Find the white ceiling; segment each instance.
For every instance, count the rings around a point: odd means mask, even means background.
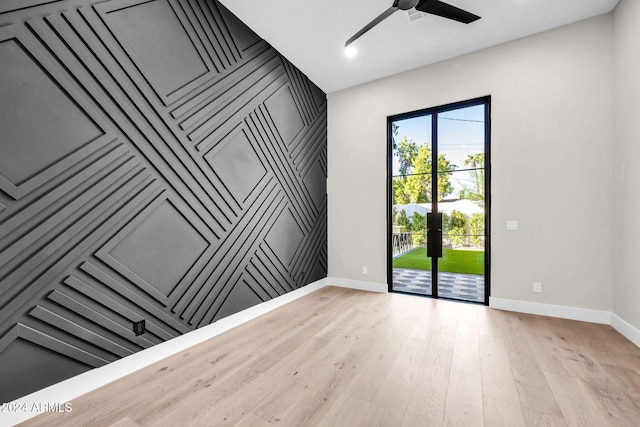
[[[406,11],[399,11],[364,35],[352,45],[359,51],[355,57],[349,59],[344,53],[345,41],[381,13],[393,4],[392,0],[221,0],[219,1],[295,65],[322,89],[328,93],[509,41],[612,11],[619,0],[443,0],[451,4],[483,17],[469,26],[431,15],[410,22]]]

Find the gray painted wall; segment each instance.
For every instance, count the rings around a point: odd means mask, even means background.
[[[53,383],[136,352],[327,276],[326,236],[326,95],[286,60],[214,0],[128,0],[88,1],[4,0],[0,6],[0,400],[9,401]],[[132,322],[146,319],[147,333],[135,337]]]

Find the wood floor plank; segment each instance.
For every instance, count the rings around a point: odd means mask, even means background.
[[[209,394],[202,393],[192,396],[191,401],[175,406],[168,412],[159,413],[154,417],[146,420],[149,425],[180,425],[186,420],[209,419],[214,425],[221,426],[234,425],[250,411],[254,411],[256,415],[264,419],[264,414],[259,405],[266,399],[273,398],[278,403],[287,404],[286,397],[286,392],[303,380],[305,374],[309,369],[305,361],[312,365],[317,361],[310,358],[326,345],[326,340],[313,338],[308,342],[303,344],[281,358],[256,376],[240,378],[238,381],[231,379],[217,385],[226,392],[223,397],[216,392]],[[190,415],[185,417],[185,413]]]
[[[465,311],[458,322],[452,359],[447,397],[444,416],[444,425],[474,425],[479,427],[483,425],[483,414],[480,360],[477,315],[471,311]]]
[[[293,390],[288,395],[287,404],[281,416],[272,419],[271,423],[292,426],[312,426],[317,424],[329,410],[336,394],[341,394],[349,383],[364,364],[364,360],[353,353],[343,353],[335,362],[323,370],[323,375],[316,375],[307,383],[303,392],[292,398]]]
[[[420,312],[414,319],[410,335],[399,352],[391,368],[380,386],[372,403],[371,410],[361,423],[362,426],[370,427],[377,426],[398,426],[402,424],[405,414],[405,409],[409,404],[410,397],[419,377],[434,325],[432,313],[426,310]]]
[[[368,334],[369,331],[389,331],[387,322],[393,311],[386,298],[380,298],[379,294],[368,303],[353,309],[348,316],[347,327],[339,326],[340,331],[332,331],[328,334],[334,338],[336,356],[325,358],[323,366],[316,363],[316,371],[324,371],[323,375],[313,375],[305,384],[305,389],[294,399],[288,399],[289,404],[279,419],[279,423],[296,426],[321,424],[329,412],[336,409],[336,399],[345,395],[345,391],[353,380],[366,364],[366,352],[362,351],[362,346],[373,342],[365,339],[369,337],[379,337],[384,335]],[[289,394],[296,391],[289,390]]]
[[[367,354],[365,365],[358,373],[347,389],[346,393],[369,402],[373,401],[382,383],[386,377],[403,345],[407,338],[411,329],[411,318],[407,311],[398,311],[389,321],[384,328],[377,329],[377,336]],[[388,326],[392,326],[391,330]]]
[[[558,335],[560,342],[559,347],[562,353],[562,362],[571,376],[579,380],[583,385],[586,393],[598,408],[599,412],[609,425],[638,425],[640,421],[640,414],[639,407],[633,398],[627,394],[625,385],[615,376],[609,373],[602,365],[601,361],[612,362],[618,364],[622,359],[617,356],[612,356],[612,352],[607,347],[613,348],[630,356],[622,365],[629,363],[634,367],[634,358],[640,356],[635,346],[629,342],[622,342],[618,333],[603,325],[572,321],[559,321],[559,319],[551,319],[552,328]]]
[[[132,418],[126,417],[110,425],[109,427],[138,427],[140,426],[131,419]]]
[[[501,321],[500,318],[501,312],[496,310],[477,310],[478,322],[478,331],[479,335],[487,335],[497,337],[501,337],[503,332],[502,331]]]
[[[491,336],[480,336],[480,357],[482,382],[484,423],[488,426],[499,426],[510,427],[525,426],[524,418],[506,349],[502,338]]]
[[[530,333],[528,332],[524,334],[534,358],[542,371],[549,372],[553,372],[562,375],[570,375],[562,362],[563,358],[562,343],[553,334],[547,333]]]
[[[235,427],[273,427],[273,425],[252,413],[247,413],[237,424],[236,422]]]
[[[607,425],[608,420],[603,417],[593,400],[591,393],[588,393],[580,379],[550,372],[545,372],[545,376],[559,404],[565,420],[568,425],[573,427],[596,426],[602,426]]]
[[[325,347],[329,339],[335,339],[334,335],[316,336],[330,325],[337,324],[334,316],[313,316],[311,322],[298,325],[298,333],[293,337],[266,351],[249,363],[224,372],[216,371],[220,377],[213,385],[213,389],[202,389],[190,394],[190,398],[177,402],[161,411],[156,411],[152,417],[136,420],[140,423],[146,424],[179,425],[185,420],[184,413],[189,414],[186,419],[211,419],[217,425],[232,425],[259,403],[269,392],[273,393],[274,389],[285,387],[287,383],[282,379],[293,378],[297,371],[302,369],[299,364],[308,363],[309,357]],[[348,318],[350,301],[347,297],[336,301],[335,308],[341,318]],[[248,349],[237,349],[236,352],[241,354]],[[233,396],[242,396],[241,400],[229,398]],[[297,381],[304,375],[298,375],[293,381]]]
[[[269,368],[260,373],[257,368],[250,371],[260,374],[251,378],[245,378],[238,382],[238,378],[233,378],[233,384],[220,383],[218,387],[226,390],[225,395],[218,399],[215,406],[204,404],[211,401],[211,396],[203,394],[201,405],[196,397],[184,405],[175,406],[170,414],[159,414],[149,421],[153,423],[171,424],[181,422],[183,412],[192,413],[195,418],[204,418],[215,420],[216,425],[233,425],[243,414],[252,409],[259,412],[255,407],[261,405],[271,396],[278,396],[302,381],[306,371],[311,371],[318,368],[314,364],[327,348],[338,347],[329,345],[330,340],[344,342],[344,336],[341,332],[352,327],[350,323],[344,321],[352,322],[363,317],[353,316],[353,310],[349,309],[350,301],[346,301],[344,307],[348,309],[343,310],[333,307],[339,314],[324,320],[324,327],[321,323],[315,333],[301,334],[302,341],[297,347],[288,349],[286,353],[277,358]],[[241,395],[243,399],[237,399],[237,395]],[[292,384],[286,380],[291,378]],[[312,370],[306,367],[312,365]]]
[[[615,366],[607,365],[602,364],[602,366],[610,376],[618,382],[625,393],[637,407],[640,407],[640,374],[637,370]]]
[[[637,366],[639,356],[636,346],[609,325],[597,324],[591,324],[583,322],[573,321],[565,321],[561,319],[549,318],[553,328],[563,334],[564,339],[569,339],[587,350],[601,361],[609,361],[608,364],[629,367]],[[622,362],[630,361],[631,366],[615,364],[616,359]],[[606,346],[602,345],[603,341],[607,342]]]
[[[361,318],[354,316],[348,316],[341,325],[347,325],[344,329],[338,325],[333,329],[333,333],[320,336],[326,343],[307,356],[298,364],[289,364],[294,367],[289,372],[289,381],[284,375],[273,379],[273,388],[256,405],[255,413],[271,423],[276,423],[284,420],[305,419],[310,417],[324,405],[329,394],[343,382],[345,377],[351,379],[364,363],[363,359],[348,352],[349,345],[346,340],[350,337],[340,332],[347,329]],[[317,375],[319,370],[324,375]]]
[[[430,305],[430,309],[434,312],[434,325],[427,349],[416,383],[409,399],[402,425],[403,427],[422,426],[435,426],[443,423],[455,339],[459,316],[455,310],[456,304],[442,301],[435,305]]]
[[[370,412],[371,403],[354,397],[345,393],[336,394],[336,395],[324,416],[318,420],[316,426],[321,427],[350,426],[359,426],[364,418]]]
[[[409,427],[453,425],[488,426],[640,425],[640,349],[607,326],[500,311],[485,307],[395,294],[379,294],[340,288],[327,287],[74,400],[72,413],[47,413],[23,423],[28,426],[233,426],[361,426],[386,425]]]
[[[604,414],[609,425],[630,426],[636,426],[640,424],[640,411],[638,405],[625,393],[624,386],[613,376],[608,375],[606,370],[597,362],[585,362],[573,360],[565,361],[569,368],[583,384],[587,393],[599,409],[600,413]]]
[[[426,426],[438,426],[443,424],[446,400],[449,384],[449,378],[455,340],[455,333],[434,333],[430,339],[428,348],[407,406],[402,424],[403,427]],[[455,329],[456,322],[448,321],[443,321]]]
[[[519,398],[522,407],[528,407],[533,411],[525,411],[525,422],[529,425],[533,423],[542,422],[547,418],[553,420],[562,418],[562,413],[548,384],[526,336],[528,332],[526,322],[520,322],[521,315],[514,313],[504,313],[502,320],[504,334],[503,337],[512,372]],[[527,414],[535,414],[535,420],[526,419]],[[546,414],[550,417],[541,417],[540,414]]]
[[[522,409],[525,421],[527,427],[566,427],[567,424],[562,414],[551,414],[531,408],[524,406],[523,405]]]

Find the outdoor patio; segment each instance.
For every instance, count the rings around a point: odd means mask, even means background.
[[[442,298],[448,298],[476,302],[484,302],[484,277],[480,275],[441,272],[438,277],[439,281],[439,289],[438,296]],[[424,295],[432,295],[431,282],[431,271],[399,268],[393,268],[393,291],[407,292]]]

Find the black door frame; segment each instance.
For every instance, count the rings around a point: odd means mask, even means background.
[[[485,285],[484,305],[489,305],[491,285],[490,263],[491,253],[491,95],[472,99],[395,115],[387,117],[387,195],[386,199],[387,207],[387,280],[389,292],[405,293],[400,291],[393,291],[393,255],[392,240],[393,232],[392,209],[393,199],[392,195],[393,183],[393,143],[392,125],[394,121],[413,118],[428,115],[434,116],[444,112],[479,105],[485,105],[485,231],[485,255],[484,259]],[[433,285],[437,283],[438,272],[437,267],[437,259],[432,258],[432,296],[427,297],[438,299],[438,287]],[[437,138],[438,127],[437,120],[432,120],[432,143],[431,152],[433,160],[438,158],[438,147],[434,142]],[[432,172],[432,183],[437,183],[437,167],[433,167]],[[437,196],[433,202],[433,212],[438,212]],[[462,302],[474,302],[461,300],[454,300]]]

